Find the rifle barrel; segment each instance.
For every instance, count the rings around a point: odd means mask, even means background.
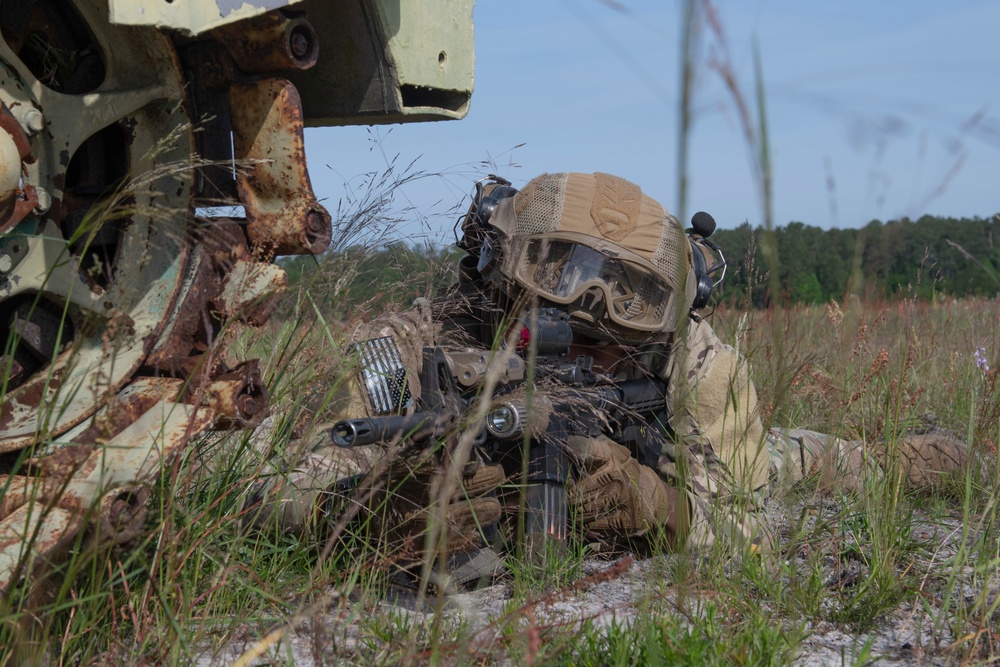
[[[413,434],[427,422],[428,416],[422,412],[404,416],[397,415],[381,417],[344,420],[335,423],[331,429],[331,433],[334,444],[343,448],[348,448],[373,444],[388,442],[396,438]]]

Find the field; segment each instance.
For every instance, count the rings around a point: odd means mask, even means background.
[[[270,396],[271,415],[255,430],[216,433],[198,439],[160,470],[148,501],[149,517],[136,538],[118,546],[92,540],[92,529],[61,546],[57,562],[42,564],[0,596],[0,667],[27,665],[173,666],[354,665],[980,665],[1000,663],[1000,464],[1000,298],[954,298],[945,293],[978,282],[978,294],[994,293],[995,261],[974,259],[972,243],[993,244],[993,218],[965,249],[952,238],[952,218],[937,221],[950,254],[951,283],[936,282],[930,265],[938,261],[910,222],[895,221],[870,258],[862,236],[852,237],[853,260],[828,259],[847,282],[846,296],[808,307],[786,303],[781,296],[818,300],[841,289],[820,284],[814,270],[825,236],[805,244],[802,225],[775,233],[772,161],[763,65],[755,45],[750,81],[743,61],[733,62],[712,2],[680,2],[676,200],[663,203],[687,221],[695,120],[709,113],[694,83],[708,75],[721,83],[727,122],[734,123],[745,145],[758,202],[760,227],[753,241],[727,256],[768,259],[769,266],[743,267],[741,294],[726,293],[708,318],[718,335],[748,359],[765,427],[805,428],[860,442],[883,457],[877,474],[862,476],[857,493],[819,477],[770,492],[763,509],[777,536],[773,550],[740,549],[721,541],[710,550],[674,552],[636,544],[614,548],[574,538],[527,558],[514,540],[495,579],[470,592],[397,576],[394,554],[370,536],[380,512],[348,501],[314,532],[292,536],[272,525],[256,527],[246,499],[263,479],[281,483],[317,433],[339,415],[347,392],[343,361],[350,336],[359,324],[452,283],[456,251],[417,249],[390,241],[404,224],[431,225],[403,196],[406,184],[439,177],[461,190],[470,172],[500,171],[491,159],[463,166],[461,174],[425,173],[395,156],[382,171],[354,179],[334,213],[334,241],[324,255],[279,258],[292,283],[276,314],[260,328],[243,328],[227,316],[219,337],[209,322],[207,345],[233,363],[257,358]],[[968,444],[970,465],[919,490],[909,485],[895,446],[906,433],[945,433]],[[0,471],[46,471],[29,450],[7,454]],[[96,232],[119,229],[116,212],[96,215],[73,234]],[[954,165],[925,193],[931,200],[949,186],[966,154],[949,149]],[[993,141],[985,109],[960,125],[963,136],[977,127]],[[107,184],[130,208],[134,203],[115,166]],[[781,261],[806,269],[799,284],[781,284]],[[0,475],[0,517],[9,510],[10,477]],[[185,209],[143,212],[175,224],[189,213]],[[58,414],[73,397],[37,405],[38,414]],[[117,311],[109,322],[100,352],[113,349]],[[61,336],[69,307],[50,313]],[[51,257],[41,286],[65,264]],[[226,162],[226,168],[257,169],[256,160]],[[465,203],[447,212],[449,232]],[[4,392],[13,366],[8,358],[0,386]],[[211,234],[184,241],[209,245]],[[623,156],[644,147],[615,146]],[[190,379],[196,369],[168,371]],[[832,168],[825,177],[834,203]],[[101,271],[96,254],[90,280]],[[898,262],[888,249],[907,251]],[[105,451],[88,440],[89,453]]]
[[[943,480],[931,493],[910,491],[893,464],[881,479],[866,479],[863,493],[820,493],[811,479],[768,501],[768,512],[781,534],[775,552],[743,554],[721,545],[708,553],[598,553],[578,542],[530,563],[508,558],[507,571],[492,587],[455,595],[395,588],[378,565],[379,554],[339,542],[301,539],[245,526],[243,504],[248,488],[272,460],[287,460],[299,441],[324,421],[342,390],[335,364],[353,322],[330,317],[331,293],[317,282],[289,295],[286,318],[261,334],[233,332],[234,347],[244,356],[260,355],[272,396],[272,418],[256,432],[205,440],[165,472],[152,502],[155,519],[139,541],[122,548],[97,548],[83,541],[70,546],[68,561],[44,573],[44,585],[14,591],[0,613],[4,664],[506,664],[516,665],[745,664],[985,664],[1000,656],[1000,528],[997,524],[996,442],[1000,441],[1000,395],[998,391],[1000,304],[993,300],[869,303],[854,299],[822,306],[749,311],[719,309],[710,320],[723,339],[738,347],[751,363],[766,424],[819,430],[869,442],[891,441],[906,429],[943,429],[970,443],[976,461],[963,476]],[[371,316],[363,309],[353,310],[350,319]]]

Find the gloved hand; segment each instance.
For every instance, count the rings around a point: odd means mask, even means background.
[[[300,452],[292,466],[277,460],[269,460],[251,485],[243,505],[242,524],[260,529],[275,529],[280,532],[305,537],[322,538],[329,534],[335,520],[328,512],[331,491],[349,497],[358,483],[382,456],[382,450],[372,445],[347,449],[337,448],[333,443]],[[291,451],[299,450],[298,443],[292,443]],[[317,440],[324,445],[322,433]]]
[[[588,535],[601,539],[618,539],[642,536],[659,527],[665,528],[668,537],[675,537],[679,527],[678,513],[686,526],[687,501],[678,502],[679,493],[672,488],[651,468],[642,464],[632,456],[628,449],[604,436],[594,437],[572,436],[567,439],[567,445],[577,462],[579,479],[569,489],[568,499]]]
[[[388,551],[393,558],[404,560],[421,560],[427,547],[428,530],[434,526],[442,531],[433,534],[441,540],[430,546],[433,551],[441,548],[448,553],[467,551],[481,545],[480,534],[483,528],[497,522],[501,512],[501,506],[495,495],[491,495],[504,481],[503,467],[472,459],[462,468],[460,481],[446,494],[445,476],[446,464],[433,457],[422,461],[405,460],[394,462],[384,474],[376,469],[360,484],[349,502],[363,503],[357,524]],[[346,500],[341,493],[339,498],[331,498],[334,504]],[[443,526],[437,527],[435,522],[443,519]]]
[[[254,482],[244,504],[244,524],[261,528],[273,526],[282,532],[325,539],[335,530],[340,530],[334,537],[347,537],[349,533],[381,545],[383,552],[419,552],[423,547],[422,535],[443,499],[435,487],[444,465],[437,456],[423,456],[424,451],[392,461],[385,460],[386,450],[373,445],[347,449],[334,446],[325,428],[287,471],[269,464]],[[504,480],[502,467],[471,460],[461,471],[461,478],[445,503],[446,545],[452,548],[476,542],[477,527],[494,523],[500,515],[499,501],[490,495]]]

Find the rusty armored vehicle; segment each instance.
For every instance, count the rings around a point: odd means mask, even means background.
[[[105,540],[122,541],[133,535],[145,519],[146,484],[169,458],[206,430],[255,426],[268,412],[268,396],[254,360],[224,364],[218,348],[230,323],[257,326],[266,321],[287,278],[273,260],[280,255],[324,252],[331,239],[331,219],[312,191],[303,148],[303,127],[455,119],[466,115],[473,84],[472,0],[1,0],[0,5],[0,515],[0,591],[86,529]]]

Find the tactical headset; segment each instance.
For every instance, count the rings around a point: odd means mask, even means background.
[[[727,264],[721,249],[707,238],[713,234],[716,228],[716,223],[712,215],[700,210],[693,215],[691,221],[692,227],[686,230],[692,247],[693,267],[697,283],[694,301],[691,306],[692,310],[698,310],[707,306],[711,295],[712,289],[724,280]],[[709,268],[705,257],[711,257],[711,253],[707,252],[706,248],[713,250],[720,259]],[[722,273],[718,280],[714,280],[713,275],[721,269]]]
[[[489,221],[501,200],[514,196],[518,191],[510,182],[503,178],[489,173],[486,179],[475,182],[476,191],[469,209],[455,224],[456,246],[466,251],[478,259],[482,245],[487,240],[491,233]],[[458,238],[458,229],[460,225],[463,237]]]

